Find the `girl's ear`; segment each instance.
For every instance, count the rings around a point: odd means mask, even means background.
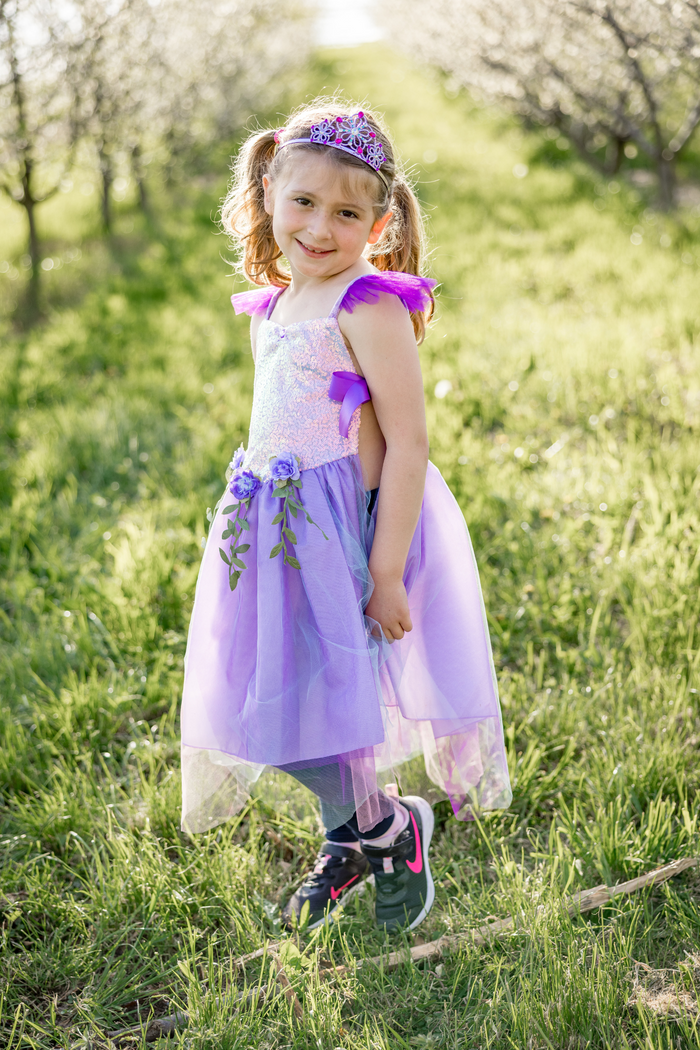
[[[393,212],[389,211],[383,216],[375,222],[371,229],[368,239],[368,243],[372,244],[376,244],[381,237],[387,224],[393,216]]]
[[[264,194],[264,210],[268,215],[272,216],[273,212],[272,189],[272,184],[268,174],[263,174],[262,179]]]

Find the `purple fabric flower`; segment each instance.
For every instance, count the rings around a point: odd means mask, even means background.
[[[298,480],[300,476],[299,463],[298,459],[293,453],[283,453],[276,457],[272,457],[270,461],[270,470],[273,481],[278,482],[285,482],[289,480]]]
[[[255,496],[262,486],[260,479],[251,470],[235,471],[232,477],[229,486],[229,490],[234,497],[239,501],[248,500]]]
[[[245,457],[245,450],[242,444],[241,444],[234,454],[229,466],[232,471],[237,471],[241,467]]]

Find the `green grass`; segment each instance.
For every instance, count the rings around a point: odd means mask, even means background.
[[[312,91],[341,84],[384,109],[405,155],[417,165],[420,192],[431,217],[434,272],[441,282],[438,317],[422,350],[433,456],[464,508],[478,557],[496,656],[514,787],[513,808],[476,826],[440,819],[435,845],[436,906],[419,933],[424,939],[514,914],[523,930],[485,948],[465,946],[434,965],[386,974],[369,967],[329,985],[306,962],[317,950],[339,963],[376,954],[386,942],[372,927],[372,891],[352,902],[333,929],[300,937],[305,956],[289,967],[306,1011],[298,1026],[284,997],[236,1013],[229,993],[268,979],[268,962],[236,975],[229,960],[278,936],[280,904],[305,869],[320,839],[316,810],[301,790],[275,777],[237,820],[192,841],[180,834],[177,714],[185,640],[208,505],[215,501],[230,453],[246,436],[252,385],[246,325],[230,313],[225,246],[211,224],[227,173],[158,196],[150,223],[124,205],[110,243],[90,238],[90,216],[74,201],[47,218],[52,254],[73,250],[82,229],[81,259],[47,274],[48,321],[30,334],[13,334],[6,315],[22,279],[0,274],[5,314],[0,389],[2,399],[0,667],[2,676],[0,1041],[10,1049],[106,1045],[99,1033],[189,1004],[191,1025],[167,1044],[221,1050],[243,1047],[397,1050],[404,1048],[683,1048],[700,1046],[700,1027],[691,1009],[662,1013],[632,1002],[635,974],[664,970],[666,986],[697,999],[700,883],[692,869],[666,885],[573,921],[559,907],[563,893],[635,876],[669,859],[697,854],[700,709],[698,698],[700,335],[698,216],[689,211],[667,220],[626,184],[603,185],[573,158],[552,168],[537,134],[527,135],[496,112],[445,96],[440,84],[379,50],[327,54],[313,75]],[[444,398],[433,395],[441,379],[452,385]]]

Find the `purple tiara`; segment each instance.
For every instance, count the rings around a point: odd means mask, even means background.
[[[309,137],[292,139],[277,145],[279,149],[292,144],[310,143],[330,146],[357,157],[369,165],[388,187],[388,181],[380,169],[382,164],[387,160],[382,144],[368,123],[362,111],[352,116],[348,115],[324,120],[311,126]],[[276,142],[279,131],[275,136]]]

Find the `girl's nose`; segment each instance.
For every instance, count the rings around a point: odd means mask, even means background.
[[[317,212],[311,216],[307,228],[310,234],[318,241],[328,240],[331,235],[329,218]]]

